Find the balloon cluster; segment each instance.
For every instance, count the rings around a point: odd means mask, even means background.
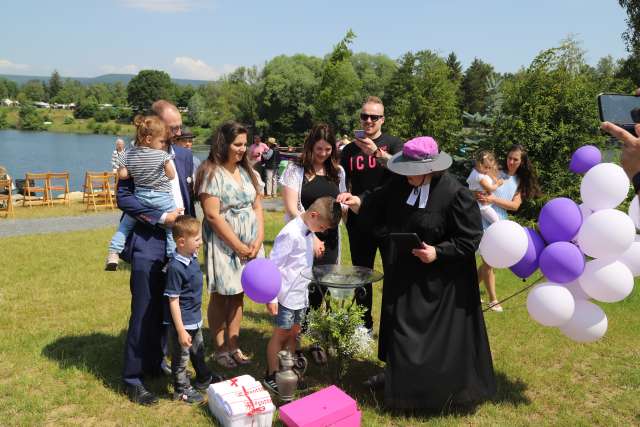
[[[514,274],[523,279],[529,278],[538,268],[548,281],[532,287],[527,299],[527,308],[531,317],[540,324],[559,328],[564,335],[578,342],[594,342],[605,334],[608,324],[604,311],[590,300],[608,303],[621,301],[633,291],[634,277],[640,275],[640,236],[636,236],[636,228],[640,228],[640,207],[637,196],[632,200],[628,216],[615,208],[626,199],[630,182],[621,166],[610,163],[601,163],[601,153],[596,147],[587,145],[576,150],[571,159],[570,171],[583,175],[580,188],[582,204],[578,205],[569,198],[555,198],[545,204],[538,217],[538,232],[532,228],[524,228],[512,221],[502,220],[494,223],[486,230],[480,244],[480,253],[487,264],[499,268],[509,267]]]

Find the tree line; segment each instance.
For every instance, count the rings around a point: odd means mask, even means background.
[[[599,133],[596,97],[599,92],[630,92],[640,84],[640,74],[630,65],[638,57],[630,47],[630,57],[616,61],[610,56],[601,58],[595,67],[587,64],[579,42],[571,38],[539,53],[530,64],[513,73],[498,73],[492,65],[476,57],[464,71],[454,52],[444,56],[429,50],[406,53],[396,60],[382,54],[354,53],[350,47],[356,35],[350,30],[323,59],[302,54],[276,56],[261,67],[241,67],[215,81],[196,87],[175,85],[167,73],[155,70],[143,70],[126,85],[120,83],[85,86],[71,80],[62,80],[55,71],[48,83],[29,82],[21,87],[0,79],[0,97],[13,97],[19,100],[46,100],[63,103],[76,102],[75,117],[94,117],[100,114],[129,121],[132,112],[146,110],[155,99],[168,99],[185,110],[184,122],[201,132],[210,133],[224,121],[232,119],[251,125],[259,133],[276,137],[281,144],[300,145],[314,122],[325,121],[332,124],[337,133],[350,135],[359,126],[358,113],[363,99],[370,95],[380,96],[385,105],[385,131],[406,139],[419,135],[431,135],[463,165],[477,148],[491,148],[500,157],[512,143],[524,144],[540,175],[544,196],[522,209],[531,218],[545,200],[561,195],[575,197],[579,195],[578,179],[569,172],[567,166],[571,153],[580,146],[589,143],[608,149],[605,138]],[[113,104],[113,111],[104,114],[97,104]]]

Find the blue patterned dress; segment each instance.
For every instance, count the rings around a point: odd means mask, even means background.
[[[248,174],[242,167],[239,168],[242,182],[241,186],[224,167],[218,166],[208,181],[203,184],[201,192],[220,199],[220,213],[240,240],[247,245],[253,242],[257,238],[258,226],[256,216],[253,207],[257,194]],[[238,256],[215,232],[204,218],[203,223],[203,236],[205,243],[206,270],[208,289],[210,293],[216,292],[221,295],[235,295],[243,292],[240,280],[243,265]],[[263,188],[263,184],[258,177],[259,184]]]

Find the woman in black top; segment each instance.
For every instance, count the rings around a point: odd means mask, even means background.
[[[287,221],[301,214],[318,198],[328,196],[336,198],[339,193],[346,191],[344,170],[339,164],[338,158],[339,154],[334,133],[328,124],[320,123],[313,127],[304,143],[303,152],[298,160],[289,162],[280,180],[285,211]],[[339,260],[340,254],[340,242],[339,229],[335,228],[323,233],[316,233],[314,241],[314,265],[336,264]],[[314,287],[310,289],[309,299],[310,307],[316,308],[321,305],[324,290]]]

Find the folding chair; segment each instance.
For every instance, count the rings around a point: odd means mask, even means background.
[[[52,204],[56,202],[65,204],[70,206],[69,185],[69,172],[65,172],[57,173],[49,172],[47,175],[48,182],[49,196],[50,201]],[[62,192],[63,198],[54,197],[53,191]]]
[[[0,179],[0,211],[6,211],[5,217],[14,216],[14,211],[12,195],[12,179]]]
[[[109,208],[113,210],[115,207],[115,201],[116,175],[112,172],[87,172],[85,176],[85,189],[83,199],[85,202],[87,211],[91,206],[96,212],[99,207]]]
[[[25,175],[25,184],[23,188],[23,206],[28,203],[28,207],[31,207],[35,201],[43,205],[52,206],[49,197],[49,193],[47,173],[31,173],[27,172]],[[39,192],[43,195],[38,196]]]

